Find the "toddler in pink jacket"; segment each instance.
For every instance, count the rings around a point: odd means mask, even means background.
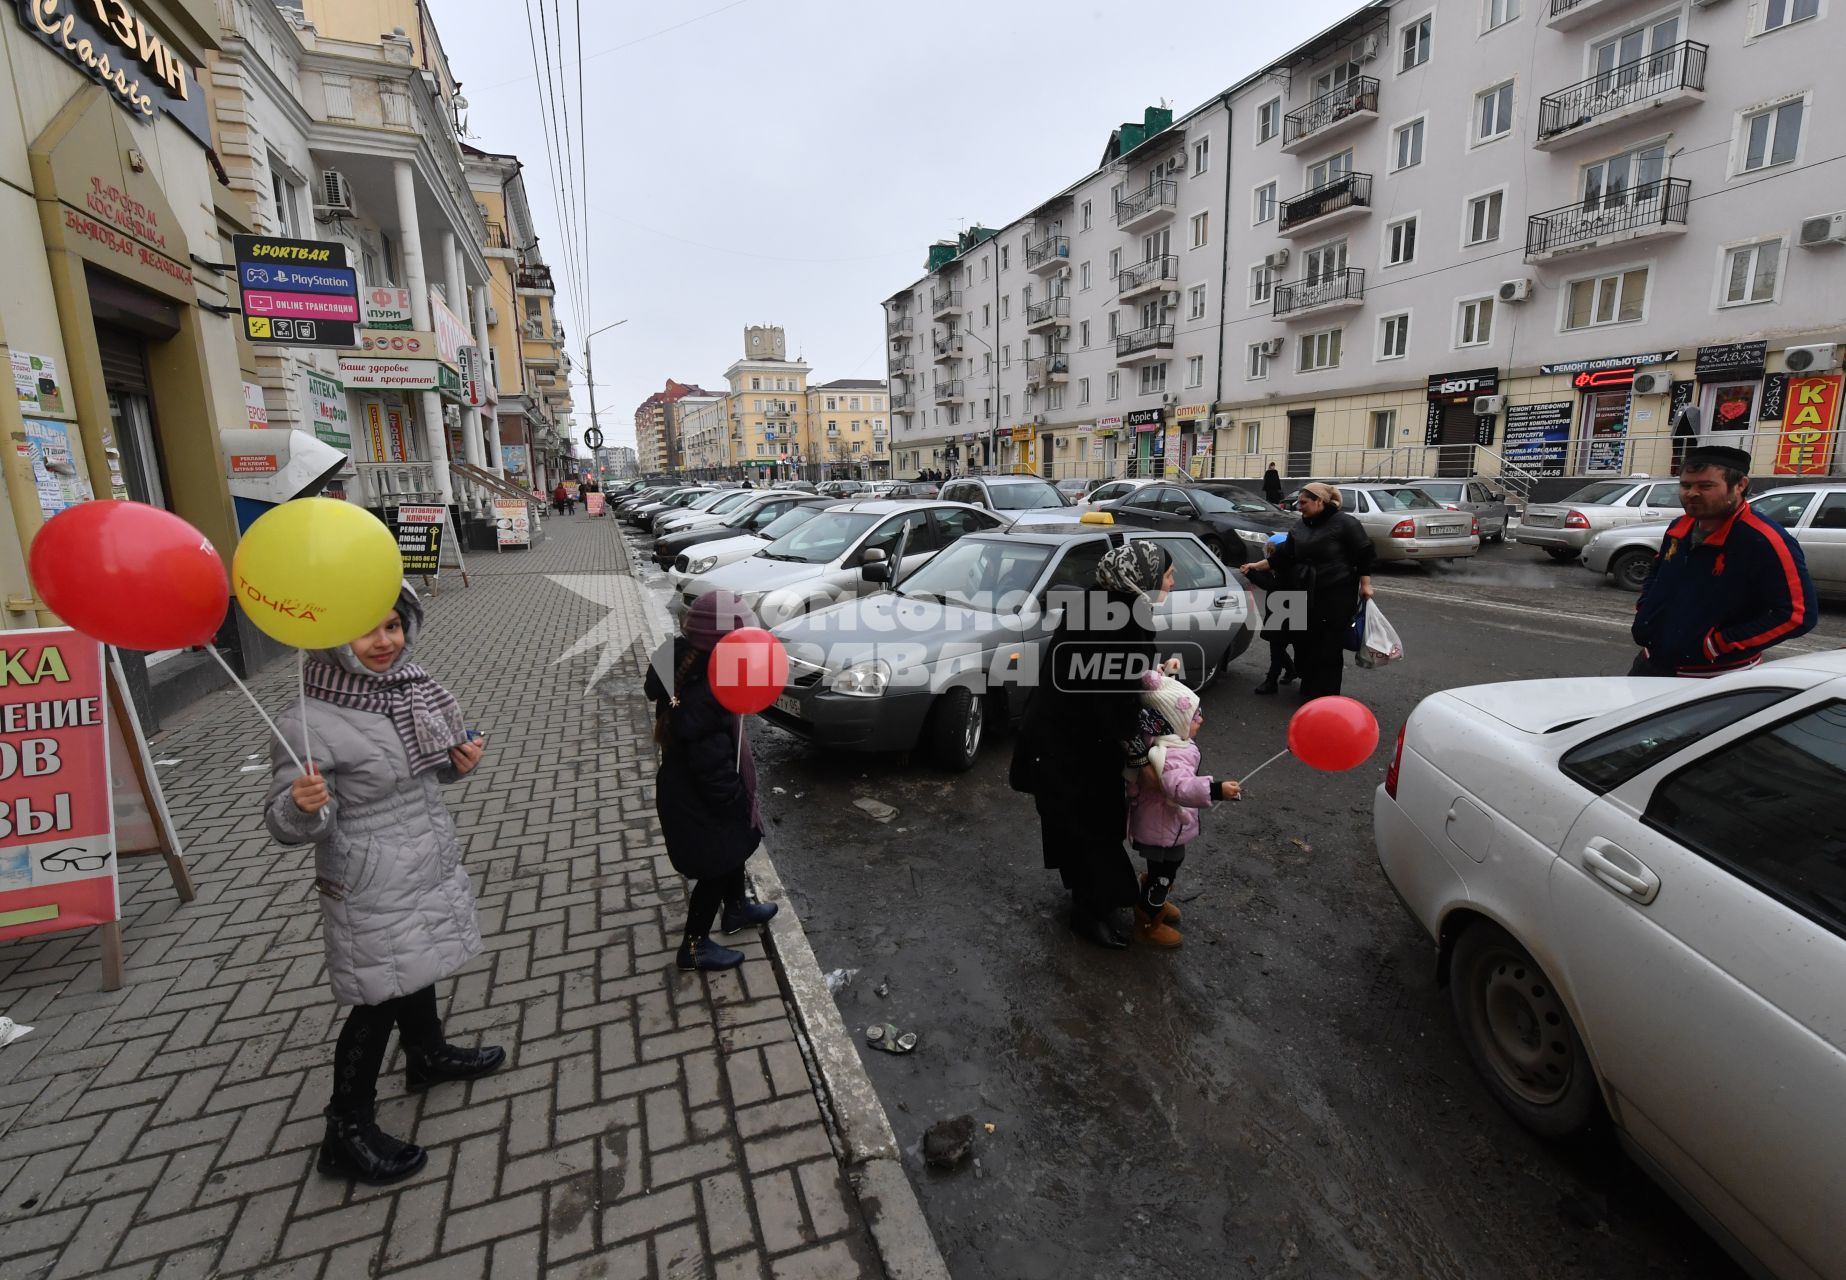
[[[1147,861],[1148,873],[1141,878],[1141,897],[1136,909],[1137,935],[1145,944],[1166,948],[1178,948],[1184,939],[1175,927],[1181,911],[1167,899],[1189,842],[1200,834],[1199,810],[1221,800],[1233,800],[1242,796],[1238,782],[1216,780],[1200,773],[1201,755],[1193,738],[1203,721],[1197,692],[1161,671],[1151,671],[1142,678],[1141,746],[1159,786],[1150,786],[1142,768],[1129,770],[1129,838]]]

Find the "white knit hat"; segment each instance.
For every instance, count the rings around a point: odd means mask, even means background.
[[[1192,722],[1200,706],[1198,693],[1179,681],[1155,669],[1142,676],[1141,705],[1153,711],[1165,721],[1172,734],[1184,740],[1190,740]]]

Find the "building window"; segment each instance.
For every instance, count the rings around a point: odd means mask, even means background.
[[[1476,125],[1476,143],[1483,143],[1506,135],[1512,130],[1513,84],[1509,81],[1476,95],[1475,121]]]
[[[984,303],[982,306],[982,328],[990,327],[991,323],[991,304]]]
[[[1371,432],[1370,447],[1374,449],[1389,449],[1395,436],[1396,418],[1396,410],[1392,409],[1376,410],[1371,413]]]
[[[1114,401],[1119,400],[1119,385],[1120,379],[1119,372],[1109,372],[1107,376],[1107,400]]]
[[[1205,246],[1208,240],[1208,227],[1209,211],[1194,214],[1190,220],[1190,248],[1197,248]]]
[[[1279,132],[1281,115],[1281,101],[1278,96],[1260,105],[1257,110],[1257,134],[1256,143],[1260,145],[1274,137]]]
[[[1424,120],[1419,119],[1401,127],[1395,133],[1394,170],[1402,170],[1420,164],[1422,159],[1425,124]]]
[[[1009,268],[1010,264],[1010,247],[1003,244],[1000,248],[1000,269],[1003,271]]]
[[[1277,209],[1277,183],[1272,181],[1253,189],[1253,222],[1259,225],[1270,221],[1275,218]]]
[[[1009,393],[1002,396],[1002,411],[1004,416],[1011,417],[1012,413],[1011,402],[1011,395]]]
[[[1261,432],[1261,421],[1249,421],[1242,424],[1243,438],[1243,451],[1246,455],[1253,456],[1260,452]]]
[[[1417,230],[1417,217],[1411,216],[1387,225],[1387,251],[1386,266],[1394,266],[1407,264],[1415,261]]]
[[[1725,254],[1723,307],[1775,301],[1783,241],[1778,239],[1731,249]]]
[[[1315,333],[1302,335],[1299,341],[1298,356],[1298,371],[1305,372],[1333,368],[1339,366],[1342,332],[1339,328]]]
[[[1080,290],[1085,292],[1091,288],[1091,263],[1087,261],[1080,264],[1079,272]]]
[[[1400,72],[1407,71],[1426,62],[1430,55],[1432,15],[1426,15],[1402,28],[1400,34]]]
[[[983,256],[981,260],[981,266],[982,270],[981,277],[984,280],[989,279],[991,258]]]
[[[1207,172],[1209,165],[1209,138],[1202,138],[1193,144],[1192,165],[1193,177]]]
[[[836,397],[826,397],[824,407],[826,411],[831,412],[836,411],[838,406]]]
[[[1081,349],[1087,349],[1091,344],[1091,321],[1084,320],[1079,323],[1079,345]]]
[[[1195,388],[1203,384],[1205,358],[1201,355],[1195,355],[1187,358],[1187,374],[1186,387]]]
[[[1011,351],[1010,344],[1003,344],[1001,351],[1001,367],[1004,369],[1011,367]]]
[[[1410,317],[1407,312],[1382,318],[1380,325],[1380,343],[1379,360],[1403,359],[1407,354],[1410,325]]]
[[[1644,314],[1644,305],[1649,273],[1646,267],[1571,282],[1567,290],[1567,307],[1564,328],[1571,330],[1642,321]]]
[[[1521,11],[1520,0],[1484,0],[1484,30],[1490,31],[1517,19]]]
[[[1199,320],[1205,318],[1207,301],[1207,285],[1198,285],[1190,288],[1188,292],[1188,320]]]
[[[1093,223],[1093,201],[1085,199],[1081,206],[1081,230],[1086,231],[1091,230]]]
[[[1108,262],[1108,274],[1111,279],[1115,279],[1119,277],[1120,272],[1121,252],[1119,248],[1110,250]]]
[[[1091,395],[1089,378],[1085,377],[1078,379],[1078,404],[1085,405],[1090,403]]]
[[[1249,346],[1247,352],[1247,370],[1246,375],[1249,380],[1262,380],[1268,378],[1270,359],[1268,346],[1264,343],[1256,343]]]
[[[1054,411],[1063,409],[1065,404],[1065,386],[1053,383],[1047,390],[1047,408]]]
[[[1804,103],[1799,99],[1763,111],[1746,115],[1743,119],[1743,155],[1742,172],[1749,172],[1792,162],[1796,157],[1804,115]]]
[[[762,389],[762,378],[753,376],[750,380],[750,389],[756,391]],[[528,302],[533,301],[529,298]],[[758,407],[760,410],[760,402]]]
[[[1817,17],[1819,6],[1818,0],[1768,0],[1763,9],[1764,16],[1762,29],[1765,33],[1793,23]]]
[[[1108,338],[1111,343],[1119,336],[1120,328],[1120,318],[1118,312],[1112,311],[1107,314],[1108,326]]]
[[[1167,386],[1167,362],[1156,362],[1141,366],[1139,380],[1139,390],[1142,395],[1163,392]]]
[[[1252,267],[1250,273],[1250,302],[1253,306],[1270,302],[1273,297],[1275,281],[1275,271],[1265,263]]]
[[[280,161],[271,156],[270,165],[276,224],[280,235],[297,238],[300,233],[295,191],[279,168]]]
[[[1457,343],[1459,347],[1484,346],[1491,342],[1494,299],[1490,297],[1466,300],[1460,304]]]
[[[1309,166],[1307,173],[1307,185],[1310,190],[1318,189],[1332,183],[1353,170],[1354,152],[1350,149]]]
[[[1466,244],[1472,246],[1493,241],[1499,239],[1504,197],[1504,192],[1498,191],[1475,197],[1469,201],[1466,225]]]
[[[1000,297],[999,310],[999,317],[1002,322],[1006,321],[1010,316],[1010,294]]]
[[[859,411],[861,408],[861,397],[850,397],[848,403],[848,409],[851,411]]]

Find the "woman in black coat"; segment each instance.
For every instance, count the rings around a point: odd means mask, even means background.
[[[721,706],[708,680],[711,651],[731,631],[756,624],[750,609],[729,592],[713,591],[693,601],[680,635],[662,647],[646,675],[645,695],[656,704],[655,738],[662,751],[656,782],[656,804],[669,860],[675,869],[694,881],[677,962],[680,970],[724,970],[741,965],[744,954],[711,941],[709,934],[721,904],[726,935],[764,924],[777,913],[776,904],[748,902],[743,864],[762,842],[764,829],[757,803],[757,783],[752,752],[740,716]]]
[[[1125,845],[1128,811],[1123,769],[1146,758],[1138,748],[1139,678],[1155,658],[1150,608],[1172,588],[1171,558],[1153,542],[1136,541],[1111,550],[1098,568],[1094,590],[1053,596],[1066,612],[1048,647],[1015,749],[1010,780],[1015,789],[1032,793],[1040,822],[1045,867],[1057,870],[1072,899],[1070,928],[1088,941],[1113,949],[1128,947],[1133,928],[1118,915],[1138,900],[1139,881]],[[1115,669],[1093,663],[1093,659],[1123,656]]]
[[[1356,518],[1340,509],[1340,492],[1336,487],[1318,482],[1305,486],[1299,498],[1302,520],[1286,542],[1273,549],[1268,559],[1243,566],[1246,572],[1273,570],[1306,591],[1305,630],[1296,641],[1302,701],[1340,693],[1344,666],[1344,644],[1361,600],[1371,598],[1375,552],[1369,535]]]

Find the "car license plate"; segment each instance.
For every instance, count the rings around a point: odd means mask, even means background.
[[[784,695],[776,698],[774,705],[775,709],[792,717],[801,718],[801,712],[798,700],[792,696]]]
[[[1431,525],[1428,530],[1432,536],[1457,536],[1464,531],[1460,525],[1444,525]]]

